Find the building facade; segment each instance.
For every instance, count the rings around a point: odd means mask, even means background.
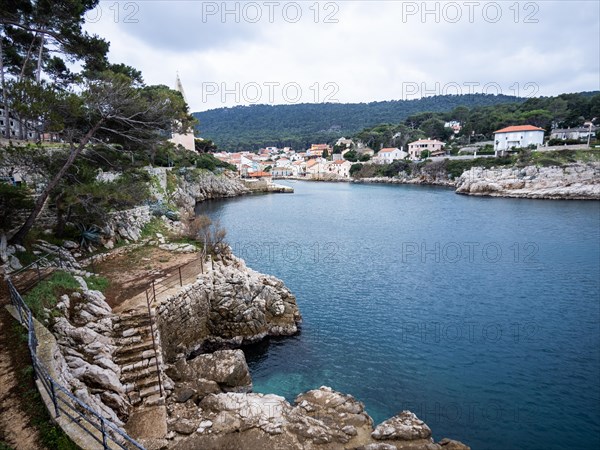
[[[496,156],[504,154],[509,150],[513,148],[524,148],[533,145],[542,145],[544,140],[544,129],[530,125],[520,125],[518,126],[511,126],[498,130],[494,132],[494,148]]]

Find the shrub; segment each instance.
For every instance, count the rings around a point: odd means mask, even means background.
[[[63,271],[56,271],[48,278],[40,282],[32,289],[23,296],[24,300],[38,320],[43,317],[43,308],[53,308],[56,304],[59,297],[64,294],[68,294],[79,289],[80,285],[70,273]]]

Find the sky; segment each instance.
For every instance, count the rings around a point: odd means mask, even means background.
[[[142,71],[146,83],[173,86],[179,73],[191,111],[254,104],[283,104],[333,102],[363,102],[412,99],[433,95],[477,92],[496,93],[526,97],[595,90],[600,90],[600,1],[467,1],[445,2],[399,1],[248,1],[150,0],[120,1],[100,1],[98,8],[86,14],[86,30],[110,41],[110,62],[128,64]]]

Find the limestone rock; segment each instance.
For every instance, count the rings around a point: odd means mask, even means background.
[[[175,362],[181,354],[186,356],[199,349],[208,351],[224,347],[233,347],[260,340],[269,335],[292,335],[296,333],[301,322],[301,316],[294,296],[281,281],[274,277],[261,274],[247,267],[241,259],[230,255],[219,261],[205,265],[205,272],[199,275],[196,282],[181,289],[177,294],[162,301],[157,310],[158,322],[164,352],[167,361]]]
[[[383,422],[375,428],[372,437],[377,440],[408,440],[427,439],[431,437],[431,429],[413,413],[409,411],[403,411],[398,415],[393,417]]]
[[[559,167],[555,166],[545,167],[528,166],[524,168],[514,167],[485,169],[481,167],[474,167],[464,172],[458,180],[456,192],[461,194],[525,198],[556,199],[600,199],[600,179],[598,175],[600,168],[600,163],[594,162],[590,163],[574,163]]]
[[[242,350],[221,350],[213,353],[200,355],[188,362],[192,378],[208,380],[215,382],[225,391],[249,392],[252,387],[252,382],[244,354]]]

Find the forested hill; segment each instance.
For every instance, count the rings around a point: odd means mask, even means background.
[[[279,105],[254,105],[215,109],[193,114],[199,121],[197,134],[203,138],[214,140],[220,149],[229,151],[252,150],[267,146],[290,146],[296,149],[307,148],[311,143],[329,142],[342,136],[350,136],[367,127],[383,123],[398,123],[415,113],[428,111],[435,112],[449,111],[458,106],[474,107],[525,101],[525,98],[503,95],[469,94],[435,96],[412,100],[400,100],[365,103],[334,103]]]

